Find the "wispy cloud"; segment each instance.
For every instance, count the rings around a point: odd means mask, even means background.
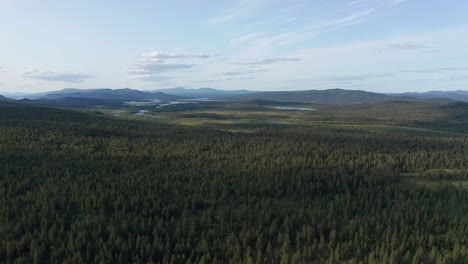
[[[266,48],[285,46],[305,41],[319,36],[328,33],[343,29],[362,23],[367,20],[369,16],[375,12],[376,8],[370,8],[362,10],[351,12],[348,11],[339,15],[334,14],[322,19],[303,21],[300,27],[295,29],[276,33],[268,35],[263,34],[263,37],[257,36],[248,39],[244,39],[242,43],[244,44],[250,41],[252,50],[262,50]]]
[[[292,31],[290,32],[286,32],[274,35],[267,36],[260,38],[255,39],[252,43],[251,49],[256,50],[262,50],[266,48],[269,48],[277,46],[283,46],[303,40],[307,37],[305,34],[297,32]]]
[[[468,70],[468,67],[436,67],[438,68],[420,69],[405,70],[397,71],[400,73],[437,73],[446,72],[459,71]]]
[[[400,78],[405,76],[405,74],[413,73],[418,74],[430,74],[430,77],[437,73],[447,73],[466,70],[468,69],[468,67],[439,67],[435,68],[421,69],[404,70],[400,70],[389,72],[378,73],[374,73],[355,75],[344,75],[326,76],[318,78],[310,79],[306,79],[310,84],[321,85],[363,85],[370,82],[381,81],[387,82],[390,80],[394,80],[398,77]],[[422,78],[414,79],[407,80],[405,77],[405,81],[413,81],[417,80],[424,81],[430,80],[439,81],[459,81],[466,80],[468,75],[459,75],[455,76],[435,78]]]
[[[468,75],[457,75],[455,76],[451,76],[435,78],[418,78],[406,79],[405,82],[422,83],[429,83],[431,84],[437,82],[447,83],[448,82],[464,82],[468,81]]]
[[[161,75],[162,73],[175,72],[192,69],[198,65],[187,60],[198,60],[206,59],[218,56],[220,54],[194,53],[183,53],[169,52],[151,51],[153,52],[144,53],[139,57],[133,61],[129,62],[125,67],[124,72],[136,79],[147,82],[165,82],[175,78]]]
[[[468,75],[459,75],[457,76],[451,76],[444,79],[445,78],[438,79],[441,81],[464,81],[468,80]]]
[[[154,83],[161,82],[166,82],[174,79],[174,77],[171,77],[159,75],[140,75],[136,78],[142,81]]]
[[[54,81],[74,83],[81,83],[86,81],[88,79],[96,77],[91,74],[78,73],[66,72],[50,71],[46,71],[35,69],[24,70],[20,75],[23,77],[41,80],[48,81]]]
[[[245,34],[231,40],[231,46],[250,44],[249,45],[247,52],[252,54],[259,51],[264,52],[269,49],[271,54],[276,49],[283,48],[286,46],[304,42],[323,35],[338,31],[364,23],[375,18],[376,11],[382,11],[388,8],[388,5],[396,5],[404,2],[404,0],[351,0],[347,3],[345,3],[335,10],[331,11],[325,9],[319,5],[313,8],[306,5],[298,5],[292,8],[293,12],[286,12],[283,17],[278,18],[283,26],[276,26],[269,32],[262,29],[251,32],[244,32]],[[255,18],[247,19],[236,19],[240,26],[244,25],[249,27],[257,21],[261,21],[266,18],[256,12]],[[425,53],[437,52],[433,49],[420,50]],[[294,27],[283,24],[294,22]],[[256,9],[244,9],[252,12]],[[262,31],[261,36],[256,32]],[[308,10],[300,9],[302,8],[308,8]]]
[[[253,76],[249,76],[247,77],[229,78],[211,79],[202,80],[197,82],[198,83],[215,83],[219,82],[234,81],[242,81],[253,80],[257,78]]]
[[[287,62],[294,62],[301,61],[301,59],[297,58],[270,58],[266,59],[263,59],[254,61],[239,63],[242,65],[267,65],[280,63]]]
[[[127,65],[126,73],[136,75],[140,75],[157,74],[165,72],[174,71],[193,68],[195,64],[172,63],[167,63],[163,61],[155,60],[151,60],[147,61],[132,63]]]
[[[371,74],[355,75],[333,76],[329,76],[317,79],[316,78],[317,81],[332,82],[336,83],[343,82],[361,81],[365,81],[371,79],[387,77],[392,77],[396,75],[395,73],[379,73],[375,74]]]
[[[235,71],[226,71],[222,73],[222,75],[229,76],[236,76],[243,75],[252,74],[260,72],[267,72],[267,70],[263,69],[249,69],[251,70]]]
[[[291,17],[284,20],[283,23],[286,24],[293,22],[298,20],[298,17],[294,16],[295,17]]]
[[[316,28],[320,30],[324,30],[327,31],[328,29],[332,29],[336,27],[340,28],[344,26],[345,27],[351,25],[365,17],[373,13],[376,9],[374,8],[371,8],[364,10],[345,15],[341,17],[325,20],[312,26],[312,28]]]
[[[142,57],[151,59],[162,59],[160,60],[169,59],[205,59],[217,56],[220,54],[208,54],[204,53],[198,54],[189,54],[170,52],[166,52],[152,51],[154,52],[144,53]]]
[[[354,0],[349,2],[348,1],[347,6],[352,6],[361,4],[369,2],[371,0]]]
[[[268,0],[237,0],[235,3],[221,11],[213,17],[209,18],[206,22],[208,24],[213,24],[211,25],[230,22],[237,19],[247,16],[247,15],[268,3]]]
[[[241,36],[230,40],[230,46],[237,46],[241,45],[262,35],[262,33],[252,33]]]
[[[390,48],[391,48],[403,50],[427,50],[431,49],[433,50],[435,48],[425,45],[412,43],[410,42],[405,42],[403,43],[391,44],[387,46]]]
[[[405,2],[409,0],[392,0],[392,5],[397,5]]]
[[[299,35],[303,37],[298,40],[304,40],[320,36],[321,35],[351,27],[364,22],[378,9],[374,8],[368,8],[368,9],[357,11],[337,17],[332,17],[324,20],[318,21],[313,21],[309,23]]]

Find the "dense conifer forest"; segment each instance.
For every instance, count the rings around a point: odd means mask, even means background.
[[[468,137],[462,135],[391,129],[376,127],[331,125],[321,122],[311,125],[247,124],[226,124],[217,128],[205,126],[187,126],[131,120],[118,120],[96,115],[48,108],[3,106],[0,111],[0,263],[460,263],[468,263],[468,190],[464,184],[468,179]]]

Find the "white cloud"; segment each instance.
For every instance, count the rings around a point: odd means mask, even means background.
[[[198,60],[212,58],[220,55],[218,54],[194,53],[183,53],[169,52],[151,51],[153,52],[144,53],[138,58],[125,66],[124,72],[136,79],[147,82],[165,82],[176,78],[173,77],[160,75],[163,73],[171,73],[189,70],[199,65],[189,60]]]
[[[181,70],[193,68],[197,64],[189,63],[170,63],[165,61],[172,60],[188,59],[201,58],[209,58],[211,55],[203,54],[190,54],[172,53],[153,51],[154,52],[145,53],[141,55],[141,57],[134,61],[127,64],[124,72],[131,75],[140,75],[144,76],[166,72],[176,71]]]
[[[35,69],[24,70],[20,75],[23,77],[41,80],[48,81],[54,81],[74,83],[82,83],[88,79],[96,77],[91,74],[78,73],[66,72],[50,71],[46,71]]]
[[[426,89],[433,89],[438,84],[432,84],[428,81],[422,85],[410,80],[417,79],[434,79],[447,80],[446,88],[460,88],[460,82],[466,82],[463,76],[467,76],[462,59],[468,55],[464,47],[468,46],[468,27],[459,27],[423,32],[394,33],[391,37],[366,41],[357,41],[334,46],[308,47],[289,52],[277,49],[265,50],[254,50],[249,54],[245,54],[243,50],[233,54],[229,61],[192,58],[178,53],[157,53],[140,57],[132,66],[126,68],[133,78],[147,82],[160,84],[169,80],[171,84],[185,86],[196,83],[216,83],[217,88],[227,88],[232,89],[248,85],[248,89],[299,89],[354,88],[378,91],[396,91]],[[439,49],[438,53],[422,53],[435,48]],[[269,71],[257,71],[260,67]]]

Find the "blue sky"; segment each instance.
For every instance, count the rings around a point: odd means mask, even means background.
[[[209,87],[224,89],[277,90],[297,90],[338,88],[385,92],[468,89],[468,1],[462,0],[227,0],[220,1],[208,0],[139,1],[97,0],[66,1],[62,0],[5,0],[0,3],[0,93],[28,93],[73,87],[80,88],[121,88],[126,87],[144,90],[153,90],[181,86],[190,88]]]

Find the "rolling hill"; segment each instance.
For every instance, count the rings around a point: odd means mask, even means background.
[[[231,96],[243,95],[256,93],[255,91],[241,90],[222,90],[211,88],[203,88],[191,89],[182,87],[173,88],[157,90],[154,92],[161,92],[170,95],[179,96],[189,98],[219,98]]]
[[[394,94],[387,94],[368,92],[360,90],[348,90],[340,89],[318,90],[284,91],[275,91],[259,92],[244,90],[227,91],[210,88],[187,89],[179,86],[179,88],[165,89],[153,91],[141,91],[127,88],[123,89],[79,89],[69,88],[57,91],[28,95],[26,100],[20,100],[20,102],[39,105],[64,106],[85,106],[108,105],[118,105],[123,102],[132,101],[155,100],[155,99],[168,101],[185,99],[200,98],[212,99],[221,101],[232,102],[267,101],[324,104],[351,104],[374,103],[394,101],[427,101],[448,102],[455,101],[468,102],[468,91],[434,91],[422,93],[413,93],[413,92]],[[0,100],[12,100],[2,96]]]
[[[0,107],[9,106],[14,106],[14,101],[16,100],[13,100],[4,96],[0,95]]]
[[[35,106],[52,107],[77,108],[104,107],[102,106],[109,107],[121,107],[123,103],[123,100],[101,99],[88,98],[72,97],[67,97],[63,98],[56,98],[50,99],[46,98],[34,99],[26,99],[16,100],[19,104]]]
[[[456,90],[458,91],[436,91],[422,92],[420,93],[416,92],[412,92],[396,94],[389,94],[387,95],[396,96],[408,96],[426,100],[429,99],[447,99],[451,100],[458,101],[468,102],[468,91]]]
[[[418,99],[406,96],[393,96],[356,90],[330,89],[328,90],[316,90],[294,91],[261,92],[253,94],[242,95],[223,98],[223,100],[232,101],[242,101],[265,100],[283,101],[292,102],[327,104],[352,104],[376,102],[397,101],[414,101]]]
[[[26,98],[33,99],[52,99],[75,98],[102,100],[129,101],[136,100],[149,100],[154,99],[167,100],[171,100],[180,99],[179,96],[170,95],[160,92],[155,92],[153,93],[130,89],[127,88],[123,89],[80,89],[69,88],[58,91],[50,92],[26,96]]]
[[[4,96],[2,95],[0,95],[0,101],[5,102],[13,102],[16,101],[12,99]]]

